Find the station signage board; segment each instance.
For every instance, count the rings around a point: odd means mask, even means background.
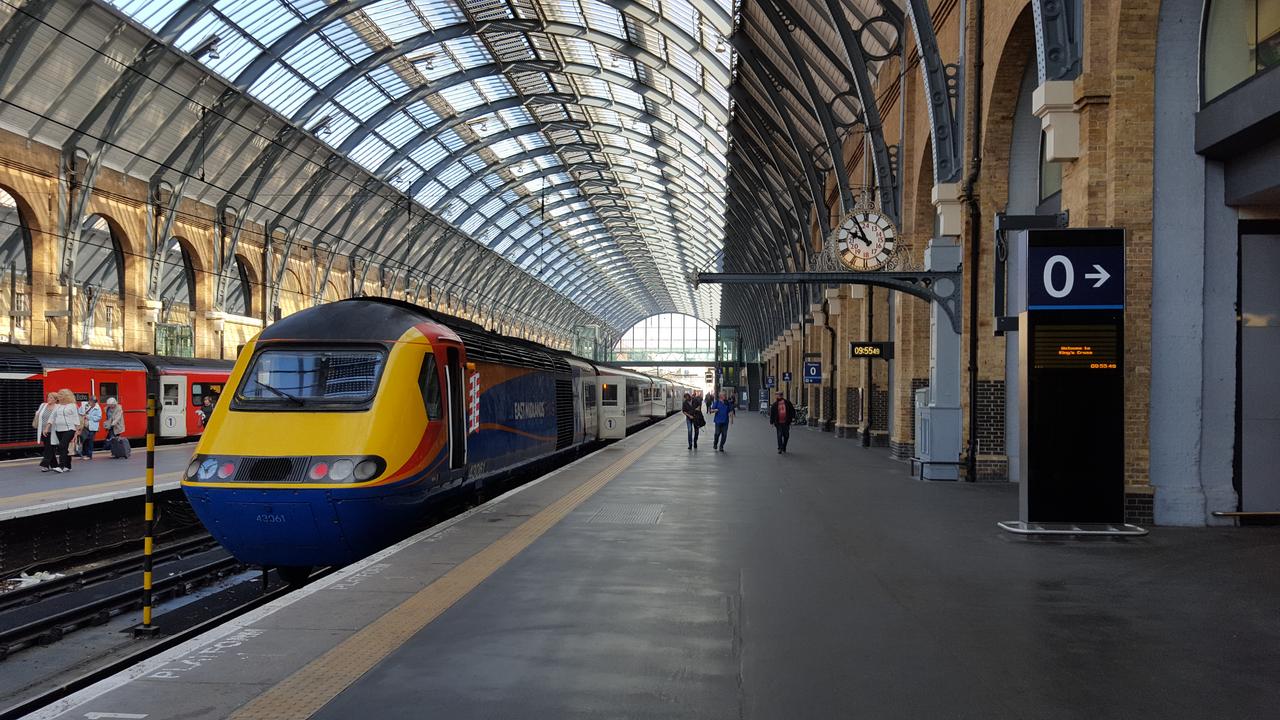
[[[809,384],[820,384],[822,379],[821,361],[804,361],[804,383]]]
[[[1024,406],[1021,428],[1021,458],[1020,515],[1023,523],[1124,523],[1124,230],[1112,228],[1059,228],[1027,231],[1025,252],[1026,310],[1019,319],[1020,392]]]
[[[776,375],[768,375],[766,378],[765,388],[771,388],[776,387]]]
[[[1125,295],[1123,229],[1104,228],[1100,229],[1069,229],[1033,230],[1028,232],[1027,272],[1027,310],[1109,310],[1124,309]]]
[[[894,342],[850,342],[850,357],[856,359],[861,358],[884,359],[886,360],[894,358]]]
[[[792,382],[793,374],[789,371],[783,371],[783,382],[789,383]]]

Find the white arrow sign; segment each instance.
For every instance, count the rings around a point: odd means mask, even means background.
[[[1093,286],[1095,288],[1102,286],[1111,276],[1103,267],[1097,264],[1093,264],[1093,267],[1099,272],[1093,273],[1087,273],[1083,276],[1087,279],[1097,279]]]

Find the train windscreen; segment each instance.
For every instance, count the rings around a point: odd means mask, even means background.
[[[369,348],[335,350],[331,349],[267,348],[256,353],[236,395],[236,400],[248,406],[282,406],[364,404],[372,400],[386,356],[385,350]]]

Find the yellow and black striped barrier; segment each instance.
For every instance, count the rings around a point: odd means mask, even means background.
[[[144,535],[142,624],[135,629],[135,634],[150,635],[156,633],[156,628],[152,623],[152,605],[154,533],[155,517],[154,482],[156,422],[156,396],[149,393],[147,403],[146,469],[145,474],[145,526]]]

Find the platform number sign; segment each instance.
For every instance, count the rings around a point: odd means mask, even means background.
[[[469,375],[469,429],[468,434],[476,433],[480,428],[480,373],[474,372]]]
[[[766,378],[766,388],[772,388],[776,386],[776,375],[768,375]]]
[[[1124,309],[1125,297],[1123,231],[1111,229],[1071,229],[1054,231],[1058,235],[1046,235],[1047,231],[1031,231],[1028,252],[1027,281],[1027,310],[1109,310]]]
[[[822,380],[821,362],[817,361],[806,361],[804,364],[804,383],[811,384],[819,384]]]
[[[784,371],[782,377],[784,382],[788,383],[792,382],[793,377],[791,371]]]

